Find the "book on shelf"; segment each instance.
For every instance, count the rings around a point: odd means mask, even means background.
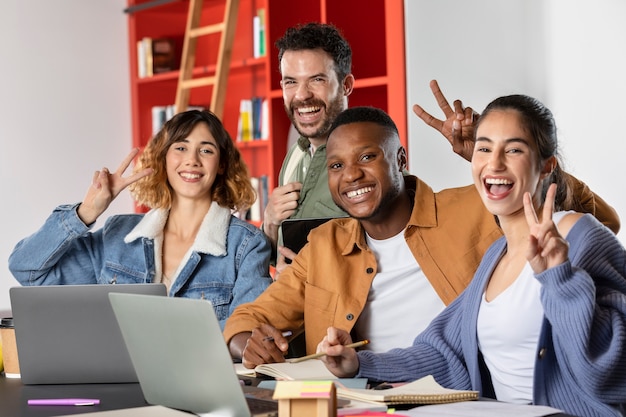
[[[259,178],[255,177],[251,177],[250,181],[253,189],[256,191],[257,197],[251,206],[248,211],[247,218],[249,221],[256,222],[261,222],[262,215],[260,205],[260,199],[258,194],[259,184]]]
[[[251,207],[250,207],[246,216],[246,219],[253,222],[262,222],[264,210],[267,204],[268,196],[268,177],[265,175],[258,177],[251,177],[251,184],[255,192],[257,197],[255,201]]]
[[[269,136],[269,128],[270,124],[269,115],[269,104],[268,99],[264,98],[261,105],[261,113],[260,117],[261,121],[261,139],[268,140]]]
[[[145,37],[137,41],[137,54],[138,76],[142,78],[152,75],[152,64],[151,59],[152,55],[151,48],[152,44],[151,42],[151,38]]]
[[[252,103],[251,99],[242,99],[240,103],[240,110],[238,122],[237,140],[241,142],[246,142],[252,140],[252,128],[253,124]]]
[[[175,107],[174,103],[169,105],[159,105],[151,107],[152,117],[152,135],[155,135],[162,128],[165,123],[174,116],[175,112]],[[205,108],[201,106],[188,106],[187,110],[204,110]]]
[[[259,97],[253,97],[250,99],[242,99],[240,103],[240,111],[238,120],[237,141],[242,142],[246,142],[254,140],[267,139],[269,130],[268,106],[266,99]]]
[[[254,97],[251,99],[252,109],[252,139],[255,140],[261,139],[261,120],[262,114],[261,116],[262,110],[262,98],[258,97]]]
[[[345,399],[352,399],[362,401],[371,401],[383,403],[387,405],[415,404],[416,405],[449,403],[463,401],[470,401],[478,399],[478,391],[466,390],[458,390],[445,388],[438,384],[432,375],[428,375],[420,379],[388,389],[377,390],[373,389],[352,389],[339,387],[337,390],[337,396]]]
[[[266,207],[268,203],[269,195],[269,186],[268,182],[269,180],[267,175],[263,175],[259,177],[259,183],[258,198],[260,202],[261,210],[261,220],[263,220],[263,214]]]
[[[138,76],[142,78],[177,69],[177,65],[176,44],[173,38],[160,38],[154,39],[150,37],[145,37],[137,42]]]
[[[153,106],[151,110],[152,114],[152,135],[155,136],[165,123],[171,117],[169,107],[171,106]]]
[[[266,30],[265,13],[265,9],[262,8],[257,10],[257,15],[253,17],[253,56],[256,58],[266,56]]]

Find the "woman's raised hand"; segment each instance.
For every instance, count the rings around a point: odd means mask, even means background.
[[[106,167],[101,170],[94,173],[92,182],[81,204],[78,209],[78,215],[85,224],[89,225],[96,221],[99,216],[108,208],[110,204],[119,194],[122,191],[131,184],[152,173],[152,169],[148,168],[127,177],[123,177],[124,172],[128,169],[133,159],[140,150],[135,147],[122,162],[114,173],[110,173]]]
[[[530,194],[526,193],[524,196],[524,209],[525,215],[530,231],[527,259],[536,275],[548,269],[560,265],[568,259],[569,244],[561,235],[552,219],[556,190],[556,184],[551,184],[548,190],[542,211],[542,218],[539,220],[535,211]]]

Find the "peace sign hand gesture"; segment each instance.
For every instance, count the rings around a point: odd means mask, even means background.
[[[445,120],[440,120],[433,116],[416,103],[413,107],[414,113],[428,125],[440,132],[448,141],[452,146],[454,152],[468,161],[472,159],[474,147],[474,128],[479,115],[470,107],[464,107],[461,100],[454,100],[452,108],[442,92],[436,80],[432,80],[430,83],[431,90],[440,108],[444,112]]]
[[[85,224],[89,225],[96,221],[99,216],[108,208],[110,204],[126,187],[140,179],[152,173],[152,169],[148,168],[127,177],[123,177],[124,173],[130,165],[133,159],[140,150],[135,147],[122,162],[115,173],[110,173],[107,167],[95,172],[93,176],[92,182],[81,204],[78,209],[78,215]]]
[[[527,259],[536,275],[548,269],[557,266],[568,260],[569,243],[562,237],[552,219],[553,209],[556,191],[556,184],[552,183],[548,190],[543,208],[541,221],[538,219],[537,214],[533,206],[530,193],[525,193],[523,201],[525,216],[530,230],[529,241],[529,247],[527,253]]]

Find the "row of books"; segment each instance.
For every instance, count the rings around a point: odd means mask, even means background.
[[[152,114],[152,135],[155,135],[171,117],[173,117],[175,113],[175,104],[160,106],[154,106],[151,108]],[[203,110],[205,107],[197,106],[189,106],[187,110]]]
[[[176,70],[179,66],[179,56],[176,50],[176,41],[171,38],[158,38],[144,37],[137,42],[138,77],[142,78],[152,76],[156,74]],[[267,50],[266,28],[265,17],[265,9],[259,9],[256,16],[253,17],[253,56],[256,58],[266,56]]]
[[[237,141],[244,142],[263,139],[267,139],[269,135],[269,112],[267,99],[259,97],[253,97],[250,99],[243,99],[240,103],[240,112],[238,122]]]
[[[142,78],[151,76],[155,74],[161,73],[178,69],[178,57],[176,53],[176,42],[170,38],[163,38],[153,39],[149,37],[145,37],[137,42],[138,76]]]
[[[236,140],[241,142],[264,139],[268,139],[269,133],[268,103],[267,100],[259,97],[254,97],[251,99],[245,99],[241,101],[237,136]],[[175,104],[170,105],[156,106],[151,107],[152,127],[152,135],[156,134],[170,118],[174,116],[175,112]],[[202,111],[205,107],[197,106],[189,106],[188,110],[196,109]]]

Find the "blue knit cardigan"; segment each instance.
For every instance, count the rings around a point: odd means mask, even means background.
[[[621,416],[626,414],[626,251],[613,233],[588,214],[580,218],[571,229],[567,237],[569,244],[569,261],[535,276],[542,283],[541,299],[544,309],[544,319],[538,343],[534,379],[534,404],[551,406],[577,416]],[[441,385],[450,388],[483,391],[480,368],[476,325],[481,298],[493,270],[506,248],[506,241],[502,237],[488,249],[469,287],[436,318],[424,332],[418,335],[411,347],[392,350],[381,355],[366,351],[359,352],[360,368],[358,376],[380,381],[411,381],[431,373]]]

